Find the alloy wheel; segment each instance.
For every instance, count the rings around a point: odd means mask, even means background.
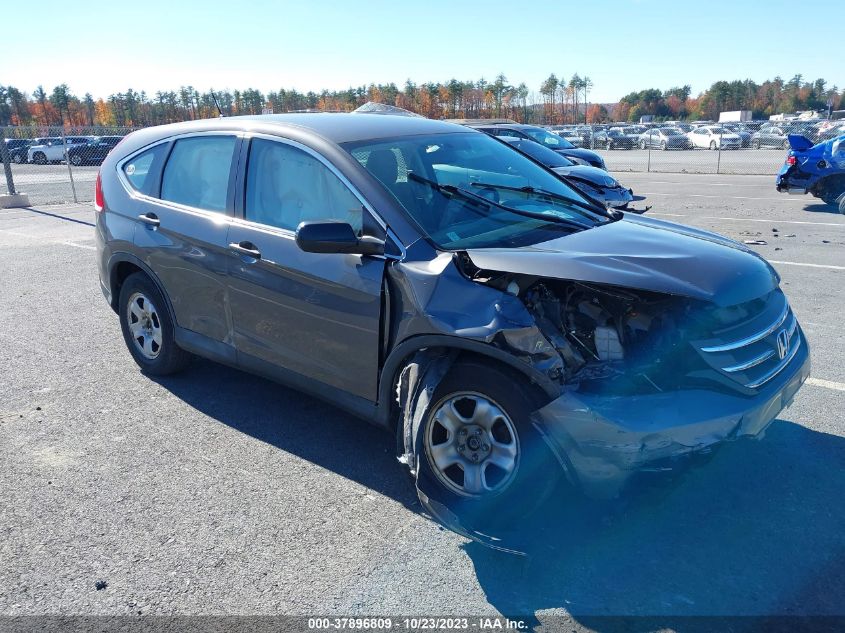
[[[451,491],[464,497],[478,497],[503,490],[511,483],[517,472],[519,459],[519,442],[514,423],[502,408],[487,396],[473,392],[453,393],[437,404],[427,426],[424,439],[425,451],[432,469],[440,482]]]
[[[162,348],[162,333],[161,322],[155,305],[142,292],[135,292],[131,296],[127,305],[126,318],[131,337],[138,352],[144,357],[150,360],[157,358]]]

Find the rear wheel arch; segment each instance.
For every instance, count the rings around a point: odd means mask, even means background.
[[[143,273],[154,283],[165,300],[167,311],[173,323],[178,326],[172,304],[169,296],[161,282],[151,269],[139,259],[127,253],[114,254],[109,262],[109,282],[111,294],[111,308],[117,312],[119,308],[119,297],[123,282],[131,275],[137,272]]]

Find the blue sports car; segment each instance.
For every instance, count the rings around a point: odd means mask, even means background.
[[[814,145],[804,135],[789,135],[788,139],[791,149],[776,179],[776,187],[778,191],[796,194],[810,193],[831,205],[839,205],[840,212],[845,213],[845,134]]]

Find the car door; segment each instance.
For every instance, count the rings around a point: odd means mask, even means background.
[[[695,128],[690,132],[689,137],[692,142],[693,147],[696,148],[700,147],[701,141],[701,128]]]
[[[158,278],[171,302],[177,326],[202,337],[195,340],[200,344],[231,343],[231,320],[227,305],[225,278],[230,257],[226,239],[233,211],[235,169],[241,140],[236,133],[215,132],[186,135],[154,146],[123,161],[120,165],[124,175],[134,188],[144,195],[135,218],[138,223],[134,232],[134,243],[139,255]],[[216,345],[218,351],[234,361],[234,349]]]
[[[238,216],[229,229],[229,295],[239,362],[246,367],[293,373],[372,402],[376,401],[380,350],[384,257],[304,252],[296,245],[295,230],[302,221],[340,221],[350,223],[359,234],[376,219],[362,198],[330,162],[314,150],[293,141],[256,134],[244,149],[244,169],[239,177]]]
[[[51,139],[45,151],[46,156],[48,161],[60,161],[64,156],[64,144],[61,138]]]

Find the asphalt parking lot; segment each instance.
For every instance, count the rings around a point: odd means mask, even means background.
[[[845,615],[845,364],[841,322],[845,304],[845,218],[813,198],[776,194],[771,176],[746,176],[622,173],[618,178],[653,205],[650,215],[714,230],[736,239],[767,242],[753,247],[773,263],[812,346],[813,376],[760,442],[734,443],[676,482],[625,501],[599,519],[575,502],[549,509],[525,558],[492,551],[443,529],[423,515],[409,479],[392,455],[393,438],[323,403],[267,381],[202,360],[180,376],[154,380],[141,375],[125,349],[116,316],[101,297],[94,265],[93,213],[89,206],[66,205],[0,210],[0,394],[0,614],[495,614],[533,616],[541,624],[565,614],[570,629],[602,630],[601,615],[650,615],[659,622],[686,615]]]

